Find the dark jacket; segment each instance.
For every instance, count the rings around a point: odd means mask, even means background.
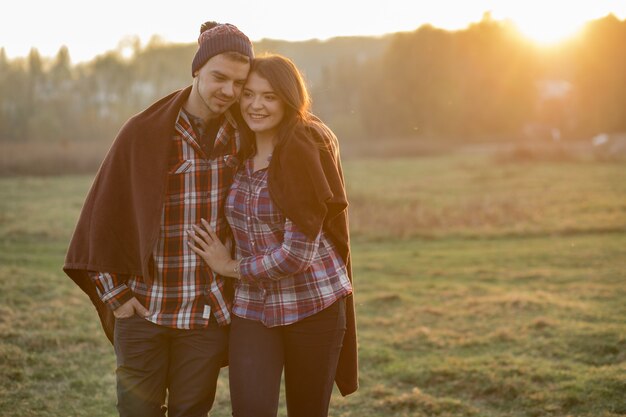
[[[352,283],[352,276],[347,207],[348,203],[346,195],[337,139],[330,131],[311,128],[276,146],[268,170],[268,185],[271,197],[285,215],[301,228],[305,234],[314,239],[323,228],[333,242],[346,265],[349,277]],[[358,389],[358,362],[355,312],[353,294],[346,299],[346,309],[347,327],[339,360],[335,381],[342,395],[348,395]]]
[[[98,313],[108,340],[113,341],[114,318],[111,309],[101,302],[87,271],[98,271],[141,276],[147,281],[151,280],[150,261],[158,236],[162,209],[166,191],[169,152],[175,130],[175,123],[180,110],[190,93],[192,87],[187,87],[161,99],[142,112],[129,119],[121,129],[103,162],[95,178],[84,204],[67,253],[63,269],[90,298]],[[241,135],[242,148],[247,147],[248,140]],[[237,124],[233,116],[228,116],[233,124]]]

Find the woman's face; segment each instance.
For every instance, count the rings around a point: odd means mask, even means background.
[[[285,112],[285,107],[284,103],[276,94],[267,80],[259,75],[255,71],[249,75],[244,88],[240,100],[241,111],[244,119],[252,131],[257,134],[270,135],[275,135]]]

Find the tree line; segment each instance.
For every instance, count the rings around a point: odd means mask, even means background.
[[[558,47],[540,48],[525,40],[507,22],[495,21],[486,14],[483,20],[459,31],[446,31],[426,25],[412,32],[397,33],[382,37],[349,37],[320,41],[290,42],[265,39],[255,43],[256,53],[277,52],[291,57],[303,70],[311,89],[315,111],[343,137],[356,140],[376,139],[385,137],[471,140],[475,138],[508,139],[544,135],[558,139],[588,138],[596,134],[626,131],[626,30],[626,23],[611,15],[588,23],[581,35]],[[134,43],[131,57],[125,58],[120,49],[109,51],[86,63],[72,65],[69,50],[63,46],[54,58],[43,58],[34,47],[26,58],[9,60],[0,48],[0,141],[14,142],[111,140],[126,119],[160,97],[191,83],[190,64],[196,49],[194,44],[168,44],[155,38],[144,46]]]

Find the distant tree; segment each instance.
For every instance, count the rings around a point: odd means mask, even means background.
[[[613,14],[603,18],[589,23],[574,50],[572,61],[574,65],[574,87],[577,128],[580,136],[587,137],[599,133],[626,132],[626,51],[624,47],[626,40],[626,21],[620,21]]]
[[[78,89],[83,107],[85,122],[83,128],[85,138],[91,140],[110,138],[132,111],[132,100],[130,96],[130,90],[133,81],[129,63],[124,61],[117,51],[112,51],[97,57],[86,65],[81,72],[81,78],[78,84]]]
[[[42,115],[39,126],[39,135],[46,135],[45,139],[49,141],[68,140],[67,134],[72,132],[79,120],[79,113],[75,110],[80,107],[75,104],[76,98],[74,92],[74,84],[73,73],[69,51],[66,46],[62,46],[59,50],[50,68],[47,78],[47,92],[45,98],[45,110]]]
[[[50,73],[51,77],[55,82],[57,84],[61,84],[66,81],[70,81],[72,77],[71,59],[68,48],[66,46],[62,46],[59,50],[57,54],[51,69]]]
[[[488,135],[503,135],[518,132],[533,104],[534,92],[531,52],[523,48],[504,26],[487,17],[483,21],[463,31],[449,32],[426,25],[414,32],[396,34],[384,57],[372,68],[363,87],[368,89],[362,99],[364,123],[369,131],[378,134],[384,133],[405,136],[417,135],[462,137]]]
[[[25,100],[22,106],[19,106],[19,110],[17,124],[24,124],[23,135],[23,140],[32,140],[36,138],[37,132],[37,119],[41,113],[40,110],[44,88],[45,77],[42,58],[36,48],[31,48],[27,60],[27,87],[24,96]]]
[[[356,55],[348,55],[338,59],[333,65],[321,68],[321,78],[311,89],[311,94],[313,98],[313,108],[316,113],[332,126],[338,136],[344,138],[361,136],[363,132],[361,124],[362,118],[360,114],[359,97],[362,91],[361,86],[361,79],[364,68],[357,60]]]
[[[322,41],[291,42],[272,40],[255,41],[255,53],[274,52],[289,56],[301,69],[312,92],[314,110],[342,137],[452,137],[462,139],[485,136],[507,138],[517,135],[528,122],[538,122],[561,128],[569,136],[588,137],[597,133],[626,131],[626,50],[622,47],[626,36],[626,22],[611,16],[592,22],[579,39],[558,50],[546,51],[531,47],[506,24],[485,15],[482,21],[463,30],[451,32],[429,26],[380,38],[345,37]],[[154,37],[145,47],[131,41],[132,55],[121,55],[122,47],[101,55],[86,63],[72,65],[68,49],[62,46],[53,59],[43,59],[34,47],[25,58],[9,60],[4,49],[0,47],[0,140],[111,140],[127,118],[160,97],[191,83],[190,64],[196,49],[195,43],[168,44]],[[546,98],[542,88],[565,84],[571,93],[565,96]]]
[[[10,112],[10,108],[13,104],[11,98],[8,94],[8,86],[9,70],[10,64],[6,55],[5,47],[1,47],[0,50],[0,141],[8,139],[9,133],[8,125],[11,119]]]
[[[159,97],[191,84],[192,77],[191,72],[191,64],[195,51],[195,45],[187,44],[168,45],[158,38],[152,38],[146,47],[142,50],[137,52],[134,60],[130,63],[132,72],[134,77],[132,89],[132,95],[134,99],[134,104],[138,109],[144,107]]]
[[[0,47],[0,74],[2,74],[7,69],[9,64],[5,49],[4,47]]]
[[[511,27],[491,19],[490,15],[486,14],[481,22],[471,25],[467,30],[456,32],[455,36],[457,41],[454,70],[460,89],[459,105],[455,110],[458,115],[456,133],[480,136],[509,136],[518,134],[531,115],[537,98],[536,81],[536,72],[537,58],[536,51],[527,44],[521,41]]]

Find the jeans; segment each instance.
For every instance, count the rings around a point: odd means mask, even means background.
[[[167,412],[169,417],[206,417],[213,404],[219,372],[227,353],[228,329],[219,326],[213,317],[208,328],[190,330],[170,328],[154,324],[136,315],[126,319],[116,319],[114,338],[114,344],[117,360],[117,367],[116,371],[117,385],[118,410],[121,417],[149,417],[164,416],[166,409],[163,405],[167,394],[168,401]]]
[[[288,415],[296,417],[318,417],[327,416],[338,361],[346,328],[345,303],[343,298],[329,307],[316,314],[290,325],[267,328],[262,323],[233,316],[229,346],[229,376],[233,417],[273,417],[277,415],[282,371],[284,367],[286,400]]]

